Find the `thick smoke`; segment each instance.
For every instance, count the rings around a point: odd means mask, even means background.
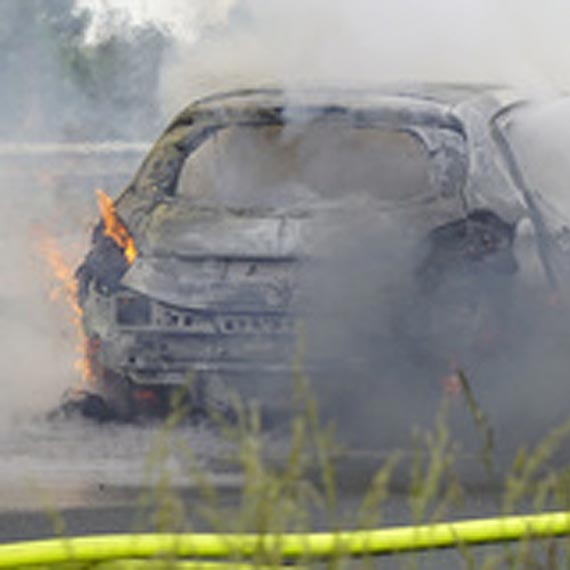
[[[568,415],[563,395],[566,383],[566,354],[559,341],[566,336],[566,316],[549,296],[537,252],[536,237],[525,220],[512,232],[518,273],[495,276],[474,273],[469,278],[474,300],[453,305],[454,276],[440,286],[439,299],[418,297],[416,270],[427,246],[405,239],[413,228],[392,217],[383,224],[370,223],[371,209],[354,199],[346,219],[330,220],[325,249],[319,253],[329,261],[306,276],[309,296],[323,314],[334,314],[333,319],[308,321],[308,349],[316,359],[337,356],[344,363],[326,376],[313,377],[321,398],[329,398],[340,430],[386,443],[406,440],[410,423],[429,424],[433,419],[448,375],[461,366],[471,380],[475,394],[499,432],[499,447],[513,449],[524,439],[535,437]],[[162,71],[162,106],[168,115],[196,96],[241,87],[277,86],[286,89],[302,86],[374,86],[392,82],[475,82],[514,86],[526,92],[548,96],[570,87],[570,68],[565,25],[570,9],[561,1],[540,5],[534,2],[446,1],[422,2],[413,0],[378,2],[363,0],[352,2],[242,0],[218,12],[220,19],[190,37],[182,35]],[[534,114],[517,116],[525,146],[516,149],[523,160],[534,151],[539,169],[537,187],[547,183],[549,196],[566,215],[570,212],[565,176],[552,156],[563,153],[568,113],[564,106],[547,104]],[[483,290],[488,297],[491,319],[485,326],[477,321],[477,295]],[[464,405],[454,407],[459,432],[472,432],[472,420]],[[231,160],[218,168],[217,177],[229,174],[235,183],[248,175],[231,168]],[[239,202],[251,191],[251,185],[236,188],[235,200]],[[315,188],[303,183],[301,200],[310,201]],[[388,387],[381,395],[376,387],[379,380]],[[401,340],[403,322],[409,336]]]
[[[89,152],[89,143],[110,139],[139,140],[155,130],[147,128],[160,123],[151,90],[146,87],[150,71],[141,74],[142,62],[147,66],[160,59],[160,44],[150,32],[130,33],[128,41],[110,37],[93,46],[84,43],[89,17],[86,12],[75,11],[73,0],[58,0],[44,4],[28,0],[8,0],[0,5],[0,40],[3,56],[0,61],[0,186],[0,204],[3,215],[0,230],[0,373],[3,394],[0,412],[6,421],[23,412],[46,412],[56,405],[65,389],[78,385],[81,379],[74,367],[78,338],[72,322],[74,315],[60,291],[58,302],[49,301],[52,290],[62,286],[47,260],[46,249],[55,247],[72,272],[87,248],[89,228],[96,215],[94,189],[100,186],[115,195],[132,173],[141,154],[124,153],[117,164],[117,154],[106,151]],[[146,102],[140,107],[140,99],[129,95],[146,89]],[[149,44],[154,42],[157,52],[149,56]],[[138,82],[130,92],[124,88]],[[116,66],[122,66],[120,79]]]
[[[0,325],[2,344],[0,351],[3,392],[1,411],[4,420],[9,420],[16,414],[26,411],[40,411],[55,405],[61,392],[75,383],[73,366],[75,338],[71,322],[72,314],[64,304],[48,302],[50,290],[57,283],[39,249],[45,241],[47,230],[59,241],[63,235],[63,223],[57,221],[66,210],[55,205],[55,193],[35,191],[38,178],[14,175],[14,169],[3,165],[0,175],[2,187],[2,210],[5,214],[0,232],[0,264],[2,277],[0,281]],[[64,242],[60,246],[69,254],[70,244]],[[66,234],[79,238],[79,231]],[[25,165],[30,168],[29,159]]]
[[[233,9],[217,13],[226,16],[224,21],[206,27],[198,37],[182,35],[174,55],[164,67],[163,88],[165,109],[170,113],[195,96],[216,90],[255,85],[339,84],[345,86],[350,83],[376,85],[393,81],[472,81],[513,84],[540,89],[564,89],[570,82],[570,72],[564,52],[565,31],[561,24],[569,10],[561,1],[539,6],[534,2],[502,3],[472,0],[423,2],[416,0],[377,2],[370,0],[331,3],[323,0],[296,1],[276,0],[243,0],[234,2]]]
[[[91,14],[91,22],[85,38],[88,43],[96,43],[113,33],[129,34],[138,28],[149,26],[157,28],[185,42],[197,41],[204,29],[224,23],[228,13],[236,0],[195,0],[191,2],[184,0],[169,0],[159,3],[142,0],[114,0],[112,4],[105,0],[76,0],[76,6],[80,9],[87,9]]]
[[[302,256],[293,306],[300,316],[303,362],[319,400],[323,416],[336,422],[340,438],[354,445],[388,447],[408,444],[411,425],[430,427],[446,392],[457,392],[453,407],[453,436],[467,440],[474,450],[481,443],[472,416],[459,394],[457,369],[463,370],[476,397],[497,432],[497,444],[502,451],[516,449],[522,439],[535,437],[569,414],[564,400],[566,352],[560,342],[568,333],[567,315],[548,285],[536,248],[537,237],[524,219],[516,228],[486,211],[475,211],[466,222],[459,205],[454,213],[427,199],[437,193],[437,182],[432,180],[434,160],[411,134],[367,128],[354,129],[347,118],[330,118],[324,125],[320,116],[297,115],[292,102],[286,113],[288,122],[282,127],[226,129],[213,135],[190,159],[183,170],[179,191],[192,205],[252,211],[252,232],[265,211],[282,221],[282,240]],[[224,232],[224,224],[216,220],[216,228],[234,248],[247,239],[248,229]],[[260,378],[254,395],[271,404],[275,396],[267,379]],[[277,238],[270,229],[258,235],[260,251]],[[525,129],[520,143],[533,139]]]
[[[570,56],[564,27],[570,9],[560,0],[547,4],[466,0],[413,0],[334,2],[319,0],[229,0],[211,1],[146,3],[146,9],[131,2],[113,2],[114,11],[131,10],[131,17],[109,19],[109,3],[81,1],[77,6],[96,10],[86,41],[95,46],[105,41],[111,25],[140,27],[150,21],[177,38],[161,62],[160,100],[130,116],[128,123],[101,93],[117,94],[130,85],[128,96],[114,100],[127,112],[142,94],[151,93],[151,82],[129,58],[123,59],[128,83],[92,83],[88,94],[99,93],[97,103],[75,88],[67,88],[63,99],[52,95],[46,108],[34,85],[23,81],[20,93],[31,90],[36,94],[25,125],[41,125],[42,129],[28,128],[31,137],[76,138],[85,131],[70,123],[73,112],[60,117],[61,107],[88,110],[89,125],[98,125],[100,116],[116,127],[100,135],[133,138],[149,134],[147,119],[162,110],[162,122],[195,97],[219,90],[272,85],[287,89],[302,85],[373,86],[395,81],[416,83],[426,81],[506,83],[546,93],[570,86]],[[433,316],[442,329],[425,351],[438,357],[428,361],[420,349],[427,333],[420,325],[432,325],[418,301],[417,269],[429,254],[429,246],[416,238],[421,232],[395,215],[378,214],[383,223],[375,223],[375,212],[363,198],[346,201],[347,218],[335,219],[333,207],[324,220],[316,253],[324,262],[304,275],[303,288],[314,309],[332,321],[316,319],[307,322],[307,350],[317,362],[339,354],[345,366],[327,378],[314,378],[324,397],[339,404],[335,413],[341,429],[349,425],[384,442],[391,441],[383,426],[390,424],[393,433],[404,431],[411,422],[430,423],[441,392],[440,381],[457,363],[473,376],[475,391],[494,418],[518,436],[527,403],[550,405],[562,399],[564,363],[557,345],[537,342],[541,335],[525,333],[539,320],[550,340],[554,335],[537,299],[532,298],[537,310],[528,311],[512,326],[522,331],[510,347],[491,347],[492,357],[480,357],[449,341],[455,324],[449,312],[449,331]],[[3,335],[10,339],[3,350],[4,373],[20,396],[29,393],[27,381],[38,368],[23,356],[16,361],[9,354],[27,355],[27,339],[37,344],[31,352],[56,380],[45,380],[51,386],[65,376],[57,364],[51,369],[53,314],[41,299],[37,264],[29,261],[31,227],[49,211],[55,220],[72,218],[69,195],[60,188],[49,188],[32,195],[35,183],[15,184],[5,175],[3,185],[7,211],[18,213],[4,223],[2,246],[6,251],[3,284],[1,310]],[[328,166],[336,162],[334,156],[313,161],[303,167],[295,190],[306,208],[318,209],[319,184],[313,181],[331,175]],[[548,390],[537,390],[534,382],[547,347],[554,374]],[[474,285],[499,291],[492,301],[497,306],[511,277],[503,277],[496,283],[472,281]],[[358,394],[375,395],[375,382],[380,375],[389,387],[389,397],[359,398],[355,385],[367,386]],[[527,255],[525,239],[532,245],[533,235],[525,236],[522,227],[517,230],[516,250],[519,258]],[[395,323],[410,322],[408,343],[383,343],[384,338],[395,339],[401,332]],[[251,187],[235,188],[235,200],[266,198]],[[56,64],[45,72],[69,87]],[[231,167],[232,181],[245,180],[249,172]],[[512,378],[524,375],[517,398],[513,398]],[[23,138],[22,131],[15,128],[6,138]],[[520,292],[523,307],[533,290]],[[455,283],[443,283],[441,291],[453,290]],[[524,349],[528,357],[513,365]],[[415,360],[409,358],[410,350],[417,350]],[[139,72],[130,76],[131,63]],[[11,311],[21,305],[15,318]],[[33,70],[33,53],[28,63]]]

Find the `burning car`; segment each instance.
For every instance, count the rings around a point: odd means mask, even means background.
[[[444,371],[451,357],[461,363],[482,346],[485,335],[502,327],[514,280],[523,272],[517,248],[529,236],[534,248],[533,280],[554,293],[566,268],[569,230],[563,217],[548,205],[547,189],[539,188],[520,164],[511,126],[531,103],[508,90],[482,86],[426,85],[368,90],[246,90],[209,96],[190,105],[175,118],[148,154],[130,184],[114,202],[100,195],[102,219],[93,232],[92,247],[76,273],[92,395],[84,407],[94,413],[127,420],[168,413],[173,393],[182,387],[194,415],[231,411],[233,393],[258,399],[269,416],[276,416],[290,404],[292,369],[305,336],[306,368],[330,378],[331,370],[342,368],[350,391],[366,371],[390,360],[405,345],[406,361]],[[371,308],[383,304],[384,310],[371,316]]]

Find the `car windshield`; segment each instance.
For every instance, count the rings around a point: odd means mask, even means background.
[[[570,217],[570,102],[565,99],[559,101],[518,107],[501,117],[500,124],[508,139],[510,147],[516,158],[518,167],[529,190],[537,192],[553,209],[566,217]]]
[[[339,124],[325,122],[306,125],[233,126],[219,129],[206,139],[187,159],[182,169],[177,191],[178,195],[192,198],[195,203],[239,208],[264,207],[271,208],[292,206],[319,200],[336,200],[361,196],[372,197],[384,202],[395,202],[427,198],[434,193],[434,180],[429,149],[415,132],[375,127],[354,127],[345,123]]]

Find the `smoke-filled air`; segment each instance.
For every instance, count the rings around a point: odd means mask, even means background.
[[[342,437],[368,445],[404,443],[413,424],[429,425],[443,395],[457,389],[457,369],[462,370],[506,447],[566,414],[567,350],[560,341],[570,327],[557,309],[559,300],[543,294],[532,230],[477,213],[474,224],[495,224],[504,240],[514,243],[512,258],[502,259],[499,273],[475,272],[469,276],[469,299],[465,300],[465,273],[446,272],[437,246],[446,236],[428,233],[437,226],[451,221],[399,204],[424,200],[439,183],[431,151],[417,133],[356,126],[348,119],[324,125],[301,112],[295,98],[300,89],[377,89],[388,84],[467,83],[511,86],[543,100],[542,106],[521,118],[512,131],[520,157],[528,157],[529,179],[548,188],[557,209],[570,216],[566,161],[559,157],[570,141],[570,105],[550,100],[570,87],[569,6],[561,0],[548,2],[472,0],[200,0],[148,2],[79,0],[39,4],[24,0],[3,1],[1,8],[0,44],[10,57],[0,59],[0,176],[4,217],[0,231],[0,362],[4,391],[1,413],[42,412],[57,401],[65,389],[81,382],[82,339],[74,322],[82,318],[65,296],[77,294],[66,285],[88,248],[90,233],[97,218],[96,189],[115,197],[125,187],[150,144],[178,111],[197,97],[238,88],[282,88],[286,124],[223,130],[208,140],[180,177],[183,199],[205,208],[272,210],[289,220],[306,258],[299,273],[294,307],[303,318],[301,351],[325,417],[334,420]],[[459,402],[452,411],[459,433],[474,434]],[[17,22],[25,22],[23,34],[14,32]],[[315,219],[309,232],[301,221]],[[562,283],[560,297],[570,293]],[[67,268],[56,270],[58,258]]]

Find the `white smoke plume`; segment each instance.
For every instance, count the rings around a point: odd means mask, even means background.
[[[158,2],[151,0],[77,0],[76,5],[78,9],[88,9],[91,13],[92,21],[85,39],[87,43],[96,43],[107,37],[109,33],[120,29],[123,33],[141,26],[151,25],[171,34],[180,40],[186,42],[193,42],[198,40],[203,29],[223,23],[236,0],[200,0],[189,2],[185,0],[169,0],[165,2]]]
[[[355,0],[351,2],[319,0],[171,0],[160,2],[145,0],[77,0],[78,7],[91,9],[93,16],[89,37],[91,42],[105,36],[114,23],[127,29],[151,23],[170,33],[176,40],[176,46],[164,65],[162,87],[164,111],[169,116],[192,98],[217,90],[247,86],[333,83],[345,85],[351,83],[374,85],[396,81],[490,82],[551,91],[567,89],[570,85],[570,46],[567,41],[566,23],[570,18],[570,7],[562,0],[553,0],[546,4],[534,0],[494,2],[490,0]]]
[[[170,113],[195,96],[221,89],[270,84],[284,87],[294,84],[350,83],[374,85],[395,81],[480,81],[554,90],[570,86],[570,60],[563,21],[567,21],[570,9],[559,0],[546,5],[531,1],[498,3],[487,0],[436,0],[428,2],[409,0],[334,2],[323,0],[236,0],[229,11],[227,3],[217,13],[217,23],[178,36],[178,48],[164,70],[163,90],[165,110]]]

